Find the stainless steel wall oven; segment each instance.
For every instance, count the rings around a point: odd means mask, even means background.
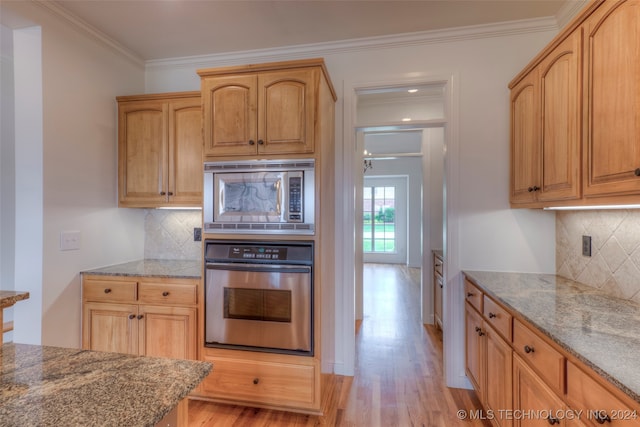
[[[205,240],[205,346],[291,354],[313,355],[313,261],[314,251],[313,242],[272,242]]]

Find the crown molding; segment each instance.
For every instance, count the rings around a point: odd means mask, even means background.
[[[394,35],[352,39],[334,42],[294,45],[285,47],[242,51],[227,53],[170,58],[146,61],[146,71],[170,68],[205,68],[236,65],[251,62],[264,62],[293,60],[313,56],[326,56],[335,54],[377,49],[387,49],[418,45],[424,45],[496,37],[546,31],[558,31],[559,27],[554,17],[541,18],[512,21],[501,23],[469,26]]]
[[[145,68],[145,60],[139,55],[122,44],[70,12],[56,2],[57,1],[38,0],[31,0],[35,4],[46,10],[53,15],[72,25],[76,29],[92,38],[96,40],[141,68]]]

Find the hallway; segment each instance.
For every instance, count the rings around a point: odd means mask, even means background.
[[[314,426],[318,425],[354,427],[419,426],[429,427],[472,426],[489,426],[489,421],[457,419],[457,411],[479,409],[479,402],[472,391],[447,388],[444,384],[442,354],[442,334],[433,327],[422,325],[420,321],[420,270],[397,265],[377,264],[364,264],[364,319],[357,324],[356,347],[356,373],[353,378],[327,375],[323,379],[323,417],[194,401],[190,402],[190,426]]]

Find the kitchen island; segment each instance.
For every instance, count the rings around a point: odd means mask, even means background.
[[[32,345],[7,343],[0,346],[0,426],[128,426],[154,426],[177,407],[182,415],[178,419],[184,420],[188,403],[186,397],[211,371],[212,365],[206,362],[135,356],[124,354]]]

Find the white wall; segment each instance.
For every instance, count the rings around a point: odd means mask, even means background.
[[[35,68],[41,60],[42,75],[41,88],[41,150],[30,153],[30,160],[42,157],[41,170],[34,171],[42,190],[40,211],[19,219],[29,228],[42,231],[33,240],[17,231],[15,249],[22,242],[28,250],[16,252],[16,280],[26,268],[41,269],[41,277],[34,285],[30,300],[15,305],[15,341],[74,347],[80,347],[81,297],[79,271],[109,264],[142,258],[144,251],[144,210],[117,209],[116,189],[117,185],[117,122],[115,96],[144,92],[144,71],[141,66],[113,49],[80,31],[70,23],[52,15],[43,7],[31,2],[4,2],[0,4],[3,25],[14,28],[27,21],[41,29],[42,58],[32,58]],[[77,230],[81,232],[81,250],[63,252],[59,250],[60,231]],[[24,329],[28,326],[19,317],[28,318],[41,327],[41,337]],[[32,190],[16,181],[17,196]],[[20,290],[26,283],[17,281],[15,288]],[[39,267],[37,259],[41,254],[42,260]],[[22,101],[16,96],[16,105]],[[41,300],[41,306],[32,303]],[[39,82],[31,82],[37,87]]]
[[[195,69],[227,65],[323,56],[339,97],[336,107],[336,142],[339,153],[353,148],[345,146],[342,127],[353,122],[352,104],[344,99],[352,96],[354,87],[384,85],[390,82],[428,80],[436,76],[451,76],[457,111],[453,111],[458,126],[455,133],[460,155],[447,161],[455,163],[459,171],[458,194],[448,194],[458,205],[459,228],[456,241],[449,242],[449,250],[454,252],[460,264],[457,268],[554,272],[554,215],[546,212],[509,209],[508,200],[509,164],[509,96],[508,83],[558,31],[545,23],[540,27],[518,31],[516,26],[504,26],[502,36],[499,31],[486,31],[486,36],[446,37],[427,39],[422,43],[391,42],[379,47],[356,48],[345,45],[325,49],[315,48],[247,55],[235,55],[196,59],[191,64],[187,58],[172,63],[159,61],[147,64],[146,91],[197,90],[200,82]],[[337,289],[329,290],[328,294],[337,295],[335,305],[330,302],[324,315],[335,315],[336,329],[324,337],[335,336],[335,355],[324,354],[323,370],[333,370],[339,373],[349,373],[353,363],[353,350],[350,338],[339,331],[351,328],[351,319],[344,317],[350,306],[344,299],[343,289],[349,289],[353,284],[343,282],[339,274]],[[462,300],[450,301],[452,327],[449,338],[463,355]],[[458,355],[446,362],[448,375],[464,377],[462,356]],[[448,276],[450,288],[461,287],[459,269]],[[337,268],[353,262],[349,254],[338,253]],[[346,229],[337,229],[336,240],[339,248],[351,224],[345,224]],[[342,177],[344,168],[342,156],[336,160],[336,175]],[[344,211],[340,209],[335,223],[342,224]],[[337,188],[342,190],[343,184],[338,178]]]

